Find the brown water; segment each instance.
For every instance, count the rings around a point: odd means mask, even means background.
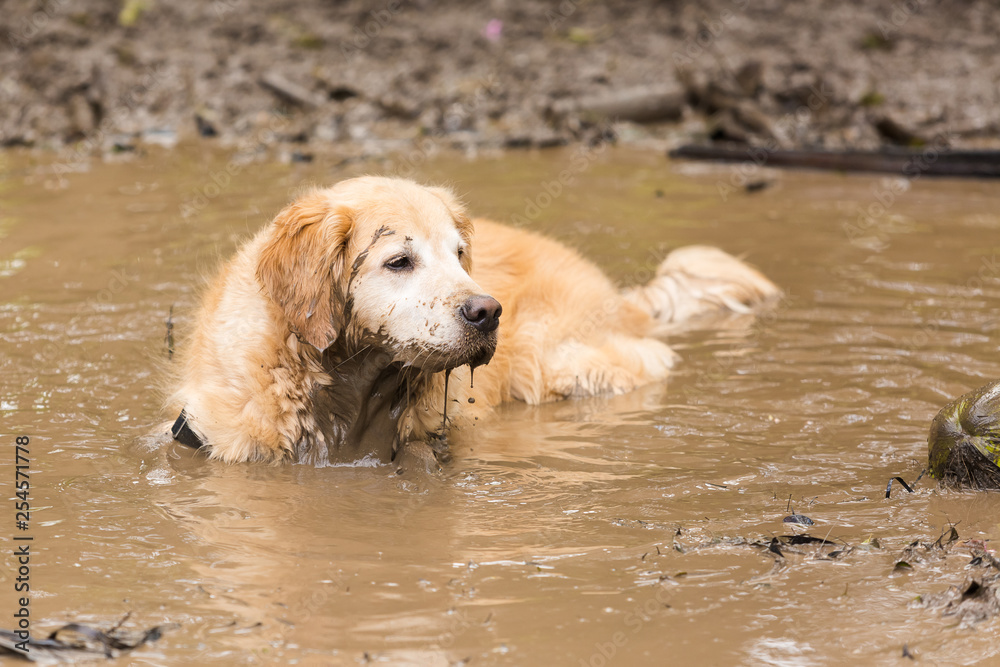
[[[183,338],[199,280],[302,186],[393,167],[385,164],[248,164],[200,209],[181,216],[181,205],[200,191],[215,194],[210,175],[224,168],[227,157],[181,149],[55,177],[50,166],[29,156],[5,156],[0,206],[0,478],[4,480],[4,554],[13,548],[13,436],[30,435],[32,463],[32,618],[36,634],[71,620],[109,627],[128,611],[130,629],[174,621],[182,626],[120,664],[275,664],[564,665],[798,665],[901,664],[904,643],[924,665],[1000,661],[996,620],[969,629],[911,601],[965,580],[968,549],[894,573],[901,550],[913,540],[932,541],[952,522],[964,540],[997,538],[1000,495],[941,491],[927,479],[884,500],[885,483],[896,474],[913,481],[925,464],[928,421],[948,399],[999,376],[1000,268],[982,265],[1000,253],[1000,191],[993,183],[918,180],[854,243],[843,230],[887,183],[880,177],[781,173],[764,192],[718,194],[731,169],[671,165],[662,156],[617,149],[574,164],[587,166],[546,206],[543,185],[572,163],[572,152],[514,153],[500,159],[441,158],[415,171],[420,180],[452,183],[477,213],[507,220],[515,214],[584,251],[624,283],[653,264],[659,248],[706,241],[747,256],[788,292],[774,315],[720,332],[691,332],[672,339],[683,360],[670,382],[621,397],[570,401],[536,408],[510,404],[473,440],[456,436],[454,461],[438,476],[396,476],[393,469],[230,466],[208,462],[177,446],[162,456],[130,453],[137,438],[169,415],[159,413],[158,368],[166,362],[164,321],[173,304],[176,337]],[[874,535],[882,545],[824,558],[832,549],[804,546],[780,559],[743,541],[788,534],[790,508],[815,520],[810,534],[855,547]],[[12,558],[0,562],[0,626],[11,626]]]

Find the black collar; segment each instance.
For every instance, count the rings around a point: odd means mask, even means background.
[[[206,443],[191,429],[188,423],[188,417],[183,409],[179,416],[171,428],[171,433],[174,439],[183,444],[192,448],[197,449],[204,447]]]

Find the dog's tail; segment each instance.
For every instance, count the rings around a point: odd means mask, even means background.
[[[671,252],[658,267],[655,277],[648,284],[627,289],[624,298],[648,313],[664,328],[681,325],[699,316],[725,312],[750,313],[752,308],[780,295],[780,289],[757,270],[719,249],[706,246],[687,246]]]

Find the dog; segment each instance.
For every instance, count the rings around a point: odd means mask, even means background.
[[[368,176],[305,192],[285,208],[224,265],[203,296],[191,334],[180,347],[169,405],[181,413],[170,432],[174,438],[225,462],[298,462],[318,465],[366,459],[389,462],[407,448],[428,445],[440,452],[445,431],[474,425],[495,406],[511,399],[535,404],[572,397],[623,393],[667,378],[676,356],[661,337],[670,327],[720,309],[744,312],[778,295],[779,289],[758,271],[718,249],[695,245],[670,252],[647,284],[620,291],[599,268],[568,247],[536,233],[470,217],[452,191],[400,179]]]

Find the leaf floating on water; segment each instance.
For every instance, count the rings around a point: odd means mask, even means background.
[[[907,572],[912,570],[913,566],[909,563],[901,560],[896,563],[893,571],[897,573],[902,572]]]
[[[805,525],[814,525],[814,523],[811,519],[804,515],[798,514],[791,509],[791,504],[792,496],[789,494],[788,504],[786,508],[790,515],[785,517],[782,522],[787,523]]]
[[[878,549],[882,549],[882,546],[880,542],[877,537],[870,536],[860,544],[858,548],[867,551]]]

